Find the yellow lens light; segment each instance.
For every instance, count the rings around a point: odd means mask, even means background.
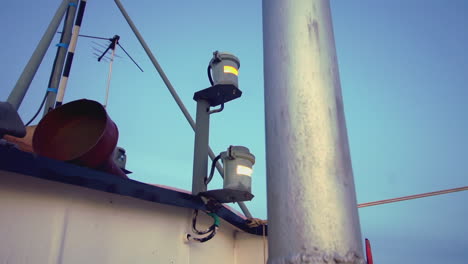
[[[235,75],[238,76],[238,70],[234,67],[230,66],[226,66],[225,64],[224,69],[224,73],[230,73]]]
[[[236,173],[239,175],[251,176],[253,172],[252,168],[246,166],[240,165],[238,165],[236,169]]]

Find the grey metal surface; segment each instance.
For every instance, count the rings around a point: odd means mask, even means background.
[[[207,187],[205,183],[205,177],[207,177],[208,169],[208,158],[209,136],[209,128],[210,114],[208,113],[210,105],[208,101],[203,100],[199,100],[197,103],[196,121],[195,132],[194,154],[193,167],[192,190],[192,194],[196,195],[207,190]]]
[[[252,174],[248,174],[250,175],[239,173],[239,166],[242,167],[249,168],[251,173],[253,170],[253,166],[255,162],[255,156],[251,154],[248,148],[241,146],[230,146],[227,151],[221,153],[221,158],[223,162],[224,174],[223,188],[228,189],[242,191],[251,192]]]
[[[225,72],[225,66],[232,67],[238,71],[240,66],[240,60],[235,56],[229,53],[216,51],[213,55],[214,57],[210,62],[210,66],[212,70],[212,76],[214,85],[219,84],[232,84],[239,88],[238,81],[238,74],[229,73]]]
[[[26,130],[24,125],[16,109],[14,109],[12,105],[8,102],[0,102],[0,140],[5,135],[9,135],[22,138],[26,135]]]
[[[133,22],[124,8],[120,0],[114,0],[119,9],[147,54],[151,61],[154,66],[163,80],[163,81],[187,120],[194,131],[195,129],[195,123],[193,119],[185,106],[170,82],[166,75],[148,46]],[[239,201],[239,205],[244,214],[248,218],[252,218],[252,216],[245,204]],[[213,161],[216,156],[210,147],[208,149],[208,154]],[[216,167],[219,173],[223,176],[223,169],[219,162],[217,162]]]
[[[68,48],[64,47],[57,47],[57,51],[52,70],[51,75],[49,82],[48,88],[53,88],[58,89],[59,83],[66,57]],[[75,18],[77,7],[78,0],[70,0],[66,17],[61,35],[60,43],[69,44],[71,39],[72,34],[72,30]],[[54,107],[55,102],[57,94],[56,92],[48,92],[43,114],[44,116],[48,113],[50,109]]]
[[[263,10],[264,54],[267,172],[268,218],[269,230],[269,263],[364,263],[361,235],[347,134],[330,10],[329,0],[263,0]]]
[[[114,151],[112,155],[112,158],[113,162],[127,174],[132,173],[124,168],[126,168],[126,164],[127,158],[126,152],[124,148],[120,147],[117,146]]]
[[[248,191],[244,191],[236,189],[223,188],[223,189],[210,190],[205,192],[200,193],[202,196],[211,198],[215,200],[220,203],[230,203],[238,201],[250,201],[254,196]]]
[[[245,204],[245,203],[242,202],[238,202],[238,204],[240,208],[246,217],[247,218],[249,219],[253,218],[253,217]],[[218,164],[216,165],[217,167],[218,169]]]
[[[63,0],[58,8],[47,29],[36,48],[14,87],[7,100],[16,110],[18,110],[25,95],[33,79],[52,40],[63,17],[67,8],[68,4],[70,0]]]

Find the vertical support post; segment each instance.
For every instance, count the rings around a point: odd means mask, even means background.
[[[68,4],[70,0],[63,0],[58,8],[47,29],[36,48],[14,87],[7,100],[14,108],[14,109],[18,110],[25,95],[39,67],[54,36],[67,9]]]
[[[119,9],[132,30],[150,59],[153,65],[161,77],[166,86],[177,104],[182,112],[184,116],[189,123],[191,127],[195,130],[195,123],[193,119],[172,85],[147,44],[133,22],[120,1],[121,0],[114,0],[114,1]],[[245,204],[242,202],[238,202],[239,205],[244,214],[248,218],[252,218],[252,216]],[[223,178],[224,176],[223,167],[217,161],[216,168]],[[216,156],[210,147],[208,147],[208,153],[211,159],[214,160]]]
[[[72,32],[72,36],[69,47],[64,68],[61,79],[60,79],[55,107],[58,107],[62,105],[67,84],[72,64],[77,43],[81,26],[82,21],[87,2],[87,0],[80,0],[77,16]]]
[[[207,187],[204,181],[207,176],[208,170],[208,159],[209,137],[209,120],[210,122],[209,109],[210,105],[208,101],[204,100],[197,100],[197,109],[196,114],[195,133],[194,156],[193,168],[192,191],[193,196],[198,194],[198,193],[207,191]]]
[[[64,65],[67,52],[70,42],[72,34],[72,30],[75,18],[77,7],[78,0],[70,0],[69,6],[66,14],[62,32],[61,34],[60,43],[57,48],[57,50],[49,82],[47,91],[48,91],[43,113],[44,117],[54,107],[61,75],[62,75],[62,70]]]
[[[265,106],[267,169],[268,220],[269,263],[364,263],[360,228],[351,162],[345,120],[330,10],[329,0],[263,0],[263,7]]]

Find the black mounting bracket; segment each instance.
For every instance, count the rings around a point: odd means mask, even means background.
[[[193,99],[196,101],[200,100],[204,100],[208,101],[211,107],[217,106],[235,99],[240,97],[242,95],[242,91],[238,89],[235,85],[229,84],[217,84],[215,85],[195,93]]]

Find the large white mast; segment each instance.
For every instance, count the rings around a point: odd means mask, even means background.
[[[267,168],[269,263],[364,263],[361,235],[343,105],[330,10],[329,0],[263,0],[263,20],[266,134]]]

